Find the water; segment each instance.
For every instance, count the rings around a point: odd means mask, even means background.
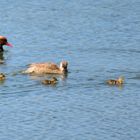
[[[6,36],[10,42],[15,46],[12,49],[5,46],[4,59],[5,63],[0,65],[0,72],[6,73],[7,78],[5,82],[0,84],[0,140],[23,140],[27,139],[36,140],[127,140],[136,140],[140,139],[140,100],[140,94],[139,90],[140,84],[140,46],[140,29],[140,2],[137,0],[132,1],[128,0],[75,0],[68,1],[64,0],[44,0],[36,1],[30,0],[26,1],[18,0],[1,0],[0,9],[1,16],[0,19],[0,34]],[[25,69],[28,63],[37,62],[52,61],[58,63],[62,60],[67,60],[69,63],[69,73],[67,77],[58,76],[59,82],[56,86],[45,86],[40,84],[40,80],[45,78],[18,74],[12,75],[16,72]],[[112,78],[116,78],[121,75],[125,77],[125,83],[123,87],[111,87],[105,84],[105,80]]]

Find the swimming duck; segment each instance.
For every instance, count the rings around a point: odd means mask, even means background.
[[[57,78],[54,77],[50,80],[44,80],[43,79],[42,84],[47,85],[55,85],[57,82],[58,81]]]
[[[7,38],[3,36],[0,36],[0,52],[3,52],[4,51],[3,46],[4,45],[11,47],[13,47],[12,44],[8,43]]]
[[[67,73],[68,69],[67,71],[68,62],[67,61],[63,61],[59,64],[61,65],[59,66],[56,64],[50,62],[46,63],[48,62],[44,63],[34,63],[29,65],[29,68],[26,68],[28,69],[23,72],[23,73],[28,74],[63,74]]]
[[[1,81],[5,80],[6,76],[2,73],[0,73],[0,81]]]
[[[122,85],[124,82],[124,78],[122,77],[117,78],[119,79],[113,80],[114,79],[107,80],[107,84],[112,85]]]
[[[3,64],[4,62],[4,61],[0,59],[0,64]]]

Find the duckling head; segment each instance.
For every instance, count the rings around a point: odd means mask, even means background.
[[[58,81],[56,77],[52,77],[51,81],[56,81],[54,82]]]
[[[53,77],[50,81],[51,86],[52,85],[55,85],[57,82],[58,81],[57,78]]]
[[[118,81],[119,84],[123,84],[124,82],[124,77],[119,77],[117,81]]]

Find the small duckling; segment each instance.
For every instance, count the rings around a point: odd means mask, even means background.
[[[0,64],[4,64],[4,61],[0,59]]]
[[[6,76],[2,73],[0,73],[0,81],[1,81],[5,80]]]
[[[42,84],[47,85],[55,85],[57,82],[58,81],[57,78],[54,77],[50,80],[44,80],[43,79]]]
[[[114,79],[107,80],[107,84],[112,85],[122,85],[124,82],[124,78],[122,77],[117,78],[119,79],[113,80]]]

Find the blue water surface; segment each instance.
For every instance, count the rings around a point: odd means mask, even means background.
[[[140,140],[140,88],[140,0],[69,0],[30,0],[26,1],[18,0],[0,0],[0,34],[6,36],[9,42],[13,44],[13,48],[4,47],[5,51],[1,58],[5,63],[0,65],[0,71],[6,74],[6,80],[0,84],[0,140],[90,140]],[[58,76],[59,83],[55,86],[43,86],[40,81],[47,77],[39,76],[34,76],[24,75],[16,72],[26,69],[27,65],[33,62],[46,62],[51,61],[59,64],[61,60],[66,60],[70,63],[68,67],[69,71],[67,77]],[[125,79],[125,85],[121,87],[106,85],[105,80],[112,78],[116,78],[123,75]]]

